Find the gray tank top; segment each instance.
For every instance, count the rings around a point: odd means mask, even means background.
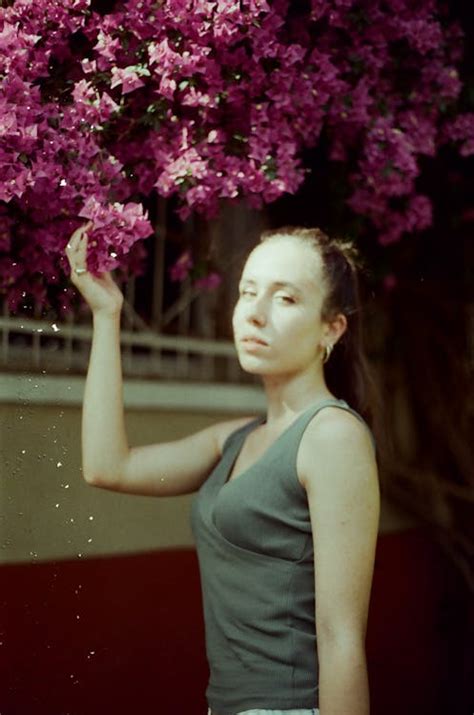
[[[306,494],[297,477],[296,460],[301,437],[312,418],[325,406],[334,406],[350,411],[369,428],[361,416],[343,400],[330,399],[317,403],[300,414],[252,466],[230,481],[229,476],[247,435],[264,421],[264,417],[253,420],[231,434],[225,442],[221,458],[193,500],[191,520],[200,567],[206,637],[206,647],[210,676],[206,694],[209,705],[219,715],[234,715],[240,711],[254,708],[281,709],[318,707],[318,669],[315,621],[313,545],[310,517]]]

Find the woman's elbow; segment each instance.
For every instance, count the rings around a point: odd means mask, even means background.
[[[83,478],[87,485],[92,486],[100,486],[101,480],[100,476],[96,473],[83,470]]]
[[[102,475],[101,473],[85,470],[83,472],[83,478],[87,485],[99,488],[108,489],[114,490],[119,488],[119,482],[116,478],[112,478],[109,476]]]

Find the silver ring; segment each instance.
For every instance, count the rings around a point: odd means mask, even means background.
[[[85,268],[76,268],[74,269],[76,274],[79,275],[83,274],[87,272],[87,269]]]

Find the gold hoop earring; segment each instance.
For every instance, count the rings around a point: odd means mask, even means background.
[[[334,346],[332,345],[326,345],[324,349],[324,352],[323,363],[325,363],[328,361]]]

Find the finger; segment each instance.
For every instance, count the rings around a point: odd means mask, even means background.
[[[76,244],[86,227],[85,225],[82,226],[78,227],[71,235],[69,242],[71,244]]]
[[[74,255],[74,260],[82,260],[87,255],[88,237],[86,230],[85,230],[79,235],[78,235],[70,247],[71,254]]]
[[[79,244],[76,248],[72,248],[67,254],[69,264],[71,271],[71,275],[74,279],[81,278],[85,275],[87,275],[86,273],[82,274],[76,274],[74,270],[78,267],[85,267],[87,263],[87,237],[85,241],[81,240],[80,239]]]
[[[74,232],[71,236],[67,244],[66,249],[67,251],[72,252],[76,251],[79,244],[80,236],[77,232]]]
[[[66,247],[66,254],[70,257],[76,256],[78,252],[80,245],[80,239],[76,237],[75,238],[71,237]]]
[[[72,249],[76,247],[84,234],[86,232],[94,226],[93,221],[91,220],[76,229],[72,234],[67,244],[67,248]]]
[[[77,258],[79,259],[83,259],[87,255],[87,251],[88,237],[87,233],[83,233],[79,239],[77,248],[76,253]]]

